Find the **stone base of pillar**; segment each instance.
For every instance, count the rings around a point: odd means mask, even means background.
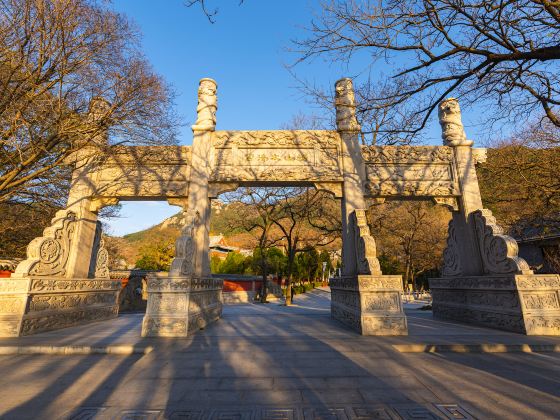
[[[331,317],[347,325],[363,335],[408,335],[406,317],[404,313],[401,299],[402,287],[402,276],[380,275],[359,275],[354,276],[334,278],[330,279],[331,297]]]
[[[156,273],[147,275],[148,293],[148,303],[142,326],[142,337],[185,337],[219,319],[222,313],[223,301],[222,292],[224,280],[216,278],[195,278],[183,276],[170,276],[166,273]]]
[[[560,335],[560,275],[488,275],[484,276],[430,279],[430,287],[433,298],[433,317],[441,319],[451,320],[530,335]]]
[[[0,283],[0,337],[16,337],[73,326],[80,325],[90,322],[115,318],[118,314],[118,295],[121,288],[121,281],[108,279],[72,279],[41,276],[42,277],[14,277],[3,279]]]

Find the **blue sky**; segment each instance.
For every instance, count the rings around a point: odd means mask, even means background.
[[[182,0],[114,0],[111,7],[125,14],[137,24],[143,35],[142,44],[146,55],[156,69],[175,89],[177,110],[186,125],[181,129],[179,141],[187,146],[192,143],[190,124],[195,121],[198,81],[205,76],[217,80],[219,108],[217,115],[217,129],[278,129],[298,113],[316,114],[322,112],[312,107],[295,87],[297,83],[284,66],[294,62],[297,56],[287,51],[293,39],[305,37],[305,28],[318,10],[316,1],[296,0],[269,1],[247,0],[240,6],[237,0],[210,0],[210,4],[220,7],[214,25],[209,22],[198,6],[187,8]],[[150,227],[179,210],[163,203],[123,202],[122,217],[108,221],[108,234],[121,235]],[[360,73],[369,63],[367,55],[362,54],[350,66],[329,63],[320,59],[296,66],[295,71],[299,77],[328,88],[339,78]],[[439,128],[434,118],[426,132],[425,143],[440,144]]]

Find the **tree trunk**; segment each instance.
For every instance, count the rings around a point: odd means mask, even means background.
[[[290,306],[292,303],[292,292],[293,264],[295,257],[295,253],[292,247],[288,247],[288,252],[287,277],[286,300],[286,306]]]
[[[267,280],[268,274],[265,266],[262,271],[263,273],[263,281],[261,289],[261,297],[260,302],[262,303],[266,303],[267,295]]]
[[[292,303],[292,294],[291,296],[292,290],[292,277],[291,273],[289,273],[287,278],[286,297],[286,306],[290,306]]]

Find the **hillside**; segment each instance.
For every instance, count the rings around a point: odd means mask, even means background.
[[[113,256],[113,264],[131,268],[140,257],[154,247],[166,250],[173,256],[174,244],[185,222],[184,214],[180,212],[149,228],[120,237],[108,237],[106,241],[108,249]],[[211,212],[210,235],[223,235],[227,244],[241,248],[252,249],[257,245],[253,236],[239,229],[233,229],[229,226],[235,225],[232,221],[237,217],[233,208],[215,200],[212,206]]]

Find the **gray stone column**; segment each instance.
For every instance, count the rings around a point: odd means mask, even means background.
[[[336,94],[335,98],[337,130],[341,138],[343,181],[343,195],[341,203],[342,213],[342,237],[343,241],[342,264],[342,276],[330,279],[331,291],[331,316],[344,323],[363,335],[400,335],[407,334],[407,325],[401,301],[402,283],[401,276],[383,276],[376,254],[375,239],[371,236],[366,217],[366,202],[363,189],[366,179],[365,166],[361,151],[360,136],[361,129],[356,119],[356,108],[353,88],[351,79],[341,79],[335,84]]]
[[[483,273],[480,257],[480,253],[477,245],[476,234],[474,227],[474,222],[471,216],[473,212],[482,208],[482,202],[476,172],[474,155],[471,141],[469,144],[453,146],[454,150],[458,181],[461,193],[459,201],[459,211],[452,212],[452,219],[457,235],[462,239],[459,241],[460,247],[460,260],[465,262],[461,264],[461,272],[466,275],[479,275]]]
[[[209,257],[210,190],[209,181],[213,159],[212,134],[215,129],[216,121],[217,99],[216,95],[217,85],[213,79],[201,79],[198,91],[197,121],[193,127],[193,140],[191,160],[191,171],[187,198],[179,203],[170,200],[171,204],[182,204],[186,217],[186,224],[176,242],[176,255],[171,265],[170,272],[148,276],[148,302],[146,314],[143,321],[142,336],[151,336],[183,337],[217,319],[222,315],[222,290],[223,280],[212,278],[210,270]]]
[[[86,149],[85,153],[80,153],[77,161],[76,168],[73,172],[70,194],[67,203],[67,210],[73,212],[76,216],[76,220],[74,238],[68,261],[67,277],[72,278],[82,278],[87,277],[95,243],[95,239],[97,223],[97,214],[92,211],[92,201],[91,196],[93,192],[93,188],[88,177],[88,173],[92,166],[92,157],[84,155],[90,151]]]
[[[341,201],[342,217],[342,235],[343,239],[342,262],[342,275],[357,275],[357,259],[354,241],[355,233],[350,219],[353,212],[357,209],[366,209],[366,203],[363,192],[363,186],[365,182],[365,167],[361,152],[360,136],[361,128],[355,116],[355,98],[351,79],[344,78],[336,82],[335,89],[336,94],[335,98],[337,130],[342,140],[341,146],[343,177],[343,196]]]
[[[482,275],[483,271],[472,216],[473,212],[482,208],[482,203],[475,165],[475,157],[472,146],[473,141],[467,139],[461,119],[459,104],[453,97],[442,102],[439,107],[439,118],[442,129],[443,144],[453,148],[455,159],[455,169],[461,195],[458,201],[459,210],[452,213],[452,232],[454,243],[453,250],[455,254],[453,258],[453,264],[444,267],[443,272],[454,275]]]

